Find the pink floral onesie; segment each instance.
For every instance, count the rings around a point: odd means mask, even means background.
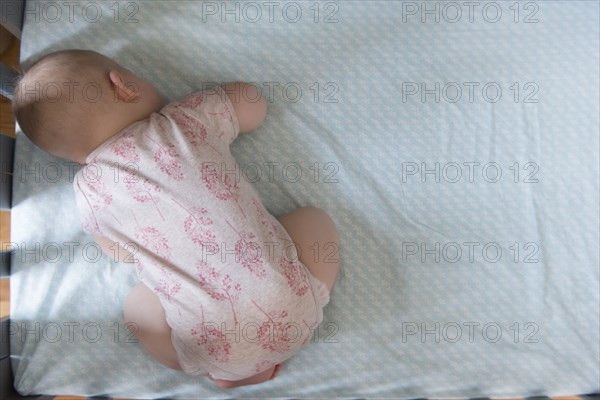
[[[325,284],[316,279],[298,259],[289,235],[276,219],[268,213],[251,183],[242,174],[228,147],[238,135],[239,125],[231,103],[221,87],[194,93],[179,101],[168,105],[147,119],[131,125],[105,142],[87,157],[85,166],[75,175],[74,188],[85,231],[92,235],[105,237],[134,253],[136,268],[139,280],[158,295],[165,310],[167,322],[172,329],[172,340],[181,366],[189,375],[209,374],[216,379],[239,380],[261,372],[291,357],[307,343],[323,317],[322,309],[330,298]]]

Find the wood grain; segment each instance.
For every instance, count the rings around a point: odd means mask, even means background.
[[[0,131],[8,136],[15,137],[15,124],[10,101],[2,96],[0,96]],[[10,310],[10,278],[4,278],[0,280],[0,319],[9,316]],[[20,41],[15,39],[7,50],[0,55],[0,62],[10,67],[15,68],[19,66],[20,46]],[[5,249],[10,241],[10,211],[0,211],[0,245],[1,249]]]
[[[10,101],[2,96],[0,96],[0,132],[12,137],[15,137],[15,124]],[[12,68],[17,68],[19,64],[19,57],[20,41],[16,38],[10,47],[5,52],[0,55],[0,62]]]
[[[10,278],[2,278],[0,281],[0,319],[9,316],[10,310]]]

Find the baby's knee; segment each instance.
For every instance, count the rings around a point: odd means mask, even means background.
[[[337,227],[334,220],[332,218],[326,211],[318,207],[310,206],[301,209],[314,221],[327,233],[334,236],[337,242],[338,234]]]
[[[236,387],[238,386],[235,381],[219,380],[213,380],[214,383],[221,388],[227,389]]]
[[[142,282],[132,288],[125,301],[124,308],[124,321],[137,339],[146,350],[163,365],[176,370],[182,370],[177,357],[176,351],[171,340],[171,329],[167,323],[165,317],[165,313],[157,296]]]
[[[130,289],[130,291],[125,300],[123,308],[124,314],[124,322],[129,323],[137,324],[140,319],[140,310],[145,302],[147,298],[144,287],[142,283],[138,283],[138,284]]]

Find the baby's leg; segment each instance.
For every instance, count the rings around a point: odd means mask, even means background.
[[[213,380],[219,387],[226,388],[231,388],[248,385],[259,384],[274,378],[278,372],[280,368],[280,364],[279,364],[267,370],[255,375],[245,379],[236,381],[218,380]]]
[[[323,210],[312,207],[305,207],[293,211],[278,218],[279,221],[286,230],[295,244],[298,250],[300,261],[308,268],[312,275],[327,285],[330,292],[333,288],[339,271],[339,256],[338,252],[339,238],[334,222]],[[278,366],[241,381],[214,380],[221,387],[228,388],[251,384],[260,383],[273,378],[277,374]]]
[[[132,288],[125,302],[124,312],[125,316],[125,322],[135,323],[135,336],[149,353],[165,366],[178,370],[182,370],[178,362],[176,353],[171,340],[171,329],[166,322],[164,310],[156,294],[151,291],[146,285],[140,283]],[[217,385],[224,388],[231,388],[239,386],[261,383],[273,378],[279,369],[279,364],[268,370],[248,378],[238,381],[213,380]]]
[[[148,352],[164,365],[173,369],[181,370],[174,347],[171,340],[171,330],[166,321],[164,310],[157,295],[150,290],[146,285],[140,283],[132,288],[125,302],[124,309],[124,318],[126,323],[130,322],[134,324],[136,337]]]
[[[279,221],[286,230],[295,244],[298,251],[300,261],[309,269],[312,275],[327,285],[330,293],[335,283],[340,269],[339,256],[339,236],[334,222],[325,211],[314,207],[304,207],[278,217]]]

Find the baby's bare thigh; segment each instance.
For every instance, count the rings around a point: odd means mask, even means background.
[[[166,366],[177,370],[181,370],[174,347],[171,340],[171,330],[166,321],[165,312],[156,294],[151,291],[145,284],[139,283],[131,289],[125,302],[124,309],[124,318],[126,323],[129,322],[134,324],[136,337],[147,351],[160,362]]]
[[[298,251],[300,261],[309,269],[312,275],[327,285],[330,292],[336,281],[340,269],[339,254],[339,236],[334,222],[326,212],[318,208],[312,207],[304,207],[278,217],[279,221],[289,234]]]

